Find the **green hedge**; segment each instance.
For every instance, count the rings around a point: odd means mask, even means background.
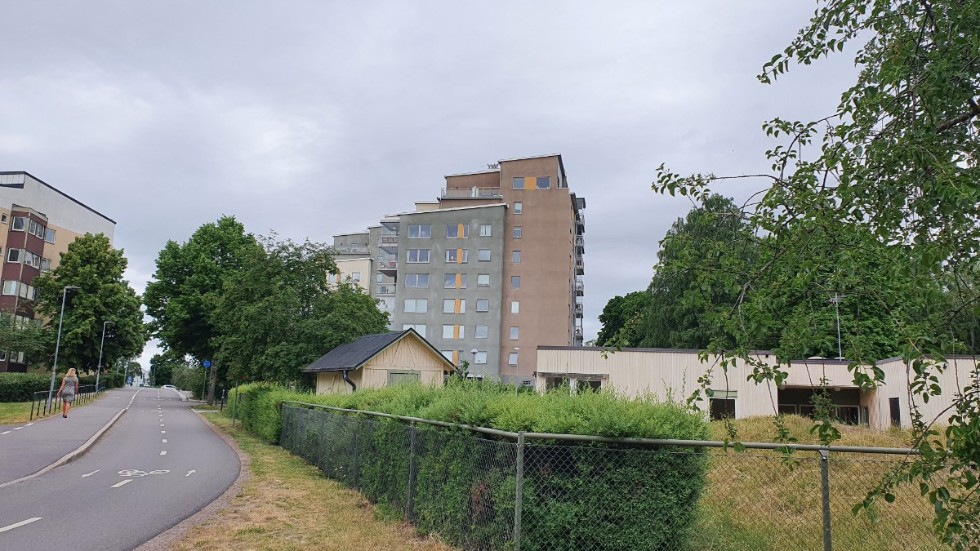
[[[564,441],[529,441],[524,452],[522,549],[668,549],[684,548],[705,477],[706,459],[702,450],[652,449],[626,445],[568,444]],[[298,401],[494,428],[512,432],[564,433],[616,437],[666,438],[704,440],[709,435],[703,418],[674,406],[621,398],[609,393],[583,393],[572,397],[566,389],[541,395],[515,392],[513,387],[457,382],[442,388],[404,385],[343,395],[312,396],[265,385],[243,385],[237,413],[233,392],[228,415],[237,415],[244,427],[270,442],[278,442],[282,425],[281,402]],[[421,533],[438,533],[444,540],[465,548],[505,548],[512,535],[516,482],[513,441],[488,439],[465,431],[419,428],[414,505],[408,513]],[[404,511],[409,459],[406,455],[407,428],[403,423],[318,411],[296,417],[298,424],[291,424],[289,445],[328,473],[359,489],[370,500]]]
[[[26,402],[31,400],[35,392],[48,391],[50,387],[50,374],[26,373],[0,373],[0,402]],[[123,383],[123,373],[104,373],[100,378],[100,384],[108,388],[120,387]],[[95,385],[96,375],[83,375],[79,377],[79,385]],[[56,383],[56,389],[60,382],[63,374],[59,374]]]

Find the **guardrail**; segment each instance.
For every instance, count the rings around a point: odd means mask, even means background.
[[[36,417],[40,418],[60,410],[62,403],[62,398],[56,391],[52,394],[50,404],[48,401],[49,391],[46,390],[33,393],[31,405],[30,421]],[[75,395],[73,405],[82,405],[89,402],[99,395],[106,387],[100,384],[98,389],[93,385],[81,385]]]

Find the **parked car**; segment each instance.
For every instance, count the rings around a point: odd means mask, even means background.
[[[166,385],[162,385],[161,389],[166,389],[177,390],[175,386],[173,385],[168,384]]]

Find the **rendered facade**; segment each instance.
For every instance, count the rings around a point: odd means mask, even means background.
[[[112,241],[116,222],[26,172],[0,172],[0,256],[3,260],[1,273],[0,311],[13,314],[23,321],[35,319],[34,302],[37,297],[33,282],[35,277],[56,267],[60,260],[60,254],[67,251],[68,245],[78,237],[87,233],[106,235]],[[0,351],[0,371],[26,371],[27,365],[23,353],[15,350]]]
[[[367,289],[391,312],[393,330],[414,329],[456,365],[468,361],[471,376],[533,386],[537,345],[582,345],[584,250],[584,199],[571,193],[560,154],[500,161],[484,172],[448,175],[437,201],[417,204],[413,210],[387,216],[366,232],[335,236],[334,245],[339,258],[369,257],[375,266]]]
[[[809,415],[813,412],[811,397],[824,379],[839,420],[851,424],[864,424],[882,431],[891,426],[910,427],[912,419],[907,367],[901,359],[894,358],[878,361],[875,365],[885,373],[885,383],[870,391],[858,388],[845,360],[813,359],[793,361],[786,379],[779,387],[768,381],[758,384],[747,378],[753,369],[740,361],[728,369],[727,378],[714,357],[705,363],[699,359],[699,350],[656,349],[623,349],[615,352],[593,347],[556,347],[542,346],[537,349],[536,389],[542,392],[566,382],[572,388],[608,389],[629,397],[650,397],[658,400],[682,403],[700,386],[699,379],[710,374],[712,397],[702,395],[696,404],[713,418],[771,416],[777,413]],[[952,396],[968,385],[978,385],[980,374],[975,356],[951,356],[946,358],[946,368],[936,374],[943,393],[924,403],[917,399],[915,403],[925,420],[946,424],[951,414]],[[770,352],[760,351],[753,354],[754,361],[774,366],[775,358]]]

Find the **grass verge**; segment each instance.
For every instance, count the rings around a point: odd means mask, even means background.
[[[8,425],[26,422],[30,421],[31,402],[4,402],[0,404],[0,425]]]
[[[213,423],[230,435],[251,459],[251,475],[240,494],[233,499],[228,506],[204,523],[192,529],[170,548],[178,550],[220,550],[231,549],[286,550],[403,550],[448,551],[452,548],[436,540],[417,536],[412,526],[392,519],[381,512],[360,495],[325,477],[316,468],[276,446],[267,444],[242,430],[240,426],[232,427],[229,419],[213,415],[208,417]]]

